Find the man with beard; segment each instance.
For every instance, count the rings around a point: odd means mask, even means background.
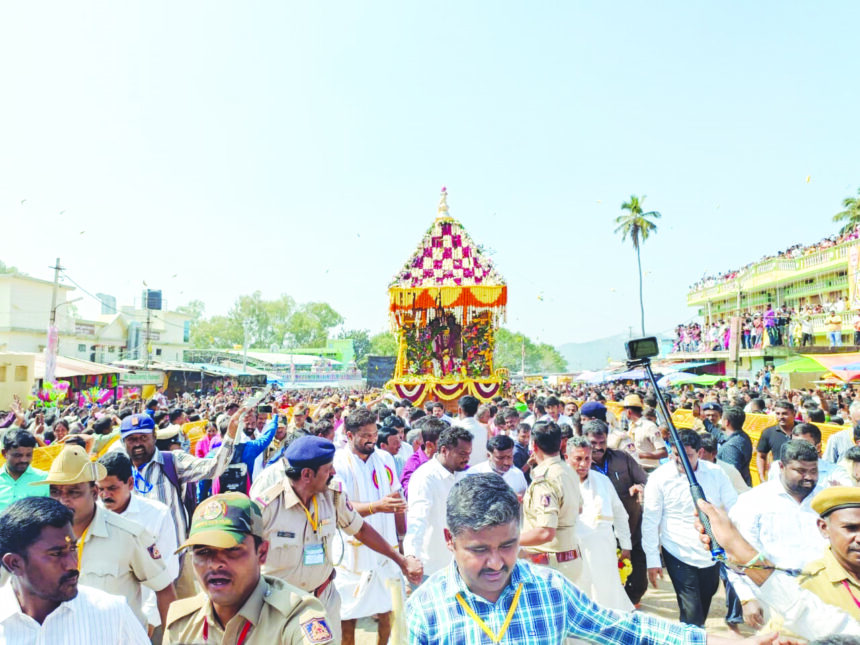
[[[647,588],[647,567],[645,555],[642,545],[641,525],[642,515],[642,498],[647,477],[646,473],[633,456],[622,450],[612,450],[607,447],[608,425],[603,421],[595,419],[584,424],[583,431],[592,446],[592,461],[591,468],[608,477],[626,510],[632,543],[630,559],[633,567],[625,585],[625,591],[633,604],[638,605]]]
[[[777,418],[777,425],[766,428],[762,433],[756,448],[756,466],[761,480],[766,481],[769,468],[768,453],[772,456],[772,461],[779,461],[782,446],[791,439],[795,421],[795,409],[793,404],[786,400],[779,400],[774,406],[774,412]]]
[[[0,471],[0,511],[19,499],[30,496],[48,496],[47,488],[35,489],[28,485],[33,482],[43,480],[47,474],[32,467],[33,451],[37,444],[35,437],[28,430],[16,429],[7,432],[3,437],[3,444],[2,454],[6,462]]]
[[[63,643],[69,645],[113,645],[120,643],[131,645],[148,645],[150,641],[129,607],[126,600],[97,589],[78,585],[79,574],[75,535],[72,529],[73,512],[57,501],[47,497],[28,497],[15,502],[0,515],[0,552],[4,569],[11,574],[11,582],[0,587],[0,639],[7,643]]]
[[[335,575],[332,554],[338,529],[395,561],[404,573],[412,578],[419,563],[404,558],[396,551],[357,513],[339,484],[331,483],[335,472],[332,463],[336,451],[333,443],[321,437],[303,436],[292,442],[285,450],[284,457],[265,469],[254,482],[250,495],[262,508],[262,537],[269,542],[271,549],[263,566],[263,574],[283,580],[318,597],[325,607],[330,620],[329,624],[336,640],[340,640],[340,597],[332,581]]]
[[[347,416],[344,425],[348,444],[336,452],[333,463],[338,479],[358,514],[383,537],[387,544],[394,545],[401,541],[405,533],[405,504],[393,459],[387,452],[375,448],[378,435],[376,415],[367,409],[359,409]],[[344,645],[353,645],[357,619],[379,614],[378,635],[380,645],[387,643],[390,635],[398,643],[399,625],[393,624],[392,612],[395,620],[402,618],[403,586],[401,572],[405,565],[398,570],[388,558],[365,546],[346,531],[342,531],[343,556],[334,583],[342,599],[341,623]]]
[[[203,502],[194,513],[188,538],[180,548],[190,548],[192,561],[202,592],[193,597],[173,603],[168,616],[163,645],[175,645],[189,643],[249,643],[273,645],[288,644],[328,644],[335,640],[321,604],[317,599],[276,578],[261,574],[261,567],[266,561],[270,546],[263,538],[261,511],[258,505],[242,493],[232,492],[216,495]]]
[[[125,598],[137,618],[145,625],[141,584],[154,591],[161,621],[165,620],[169,604],[176,599],[171,575],[155,543],[155,538],[142,526],[96,504],[98,493],[96,482],[106,478],[107,472],[103,465],[91,461],[84,449],[76,445],[65,446],[54,460],[45,480],[30,485],[49,487],[51,497],[73,511],[72,528],[77,539],[77,550],[81,579],[86,584]]]
[[[437,440],[434,456],[416,470],[411,479],[407,518],[407,533],[404,540],[404,553],[416,556],[422,563],[428,576],[450,563],[450,552],[445,548],[442,533],[445,521],[445,503],[451,489],[467,467],[473,444],[471,433],[464,428],[452,427],[443,429]]]
[[[820,534],[817,523],[818,515],[811,507],[811,502],[822,489],[818,484],[818,455],[812,444],[800,439],[792,439],[782,447],[782,459],[779,463],[780,475],[778,479],[766,482],[741,495],[730,512],[730,517],[744,538],[757,550],[764,553],[780,568],[801,569],[812,559],[818,556],[826,546],[826,541]],[[743,606],[744,621],[750,626],[758,628],[764,625],[765,619],[762,607],[755,599],[754,589],[746,578],[730,571],[728,575]]]

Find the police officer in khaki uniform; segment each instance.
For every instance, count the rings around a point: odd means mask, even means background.
[[[800,586],[812,592],[827,603],[839,607],[860,622],[860,554],[857,546],[860,541],[860,487],[830,487],[817,494],[811,503],[811,508],[821,516],[818,522],[819,531],[830,541],[830,546],[824,553],[822,557],[807,564],[799,581]]]
[[[629,394],[624,399],[622,404],[629,422],[629,433],[633,438],[639,462],[647,472],[656,469],[660,464],[660,459],[667,457],[668,453],[664,440],[657,424],[643,416],[644,405],[638,394]]]
[[[214,496],[206,500],[195,510],[188,538],[179,549],[191,548],[192,563],[198,582],[203,590],[199,595],[173,602],[168,613],[163,644],[209,643],[247,645],[307,645],[333,643],[333,636],[322,605],[316,598],[278,579],[261,575],[261,565],[266,561],[269,545],[262,537],[262,516],[260,506],[242,493],[232,492]]]
[[[575,535],[575,527],[582,504],[578,475],[560,458],[561,431],[557,424],[551,421],[543,421],[535,424],[532,430],[534,449],[533,459],[537,463],[532,468],[532,481],[524,496],[523,503],[524,522],[520,540],[523,556],[535,563],[549,566],[560,571],[573,582],[577,582],[582,572],[582,563]]]
[[[142,609],[141,584],[155,591],[159,611],[163,624],[170,603],[176,599],[170,574],[156,546],[154,537],[142,526],[96,504],[98,494],[95,482],[107,477],[105,466],[90,460],[84,449],[76,445],[69,445],[64,448],[53,462],[45,480],[30,485],[50,485],[50,496],[74,512],[73,529],[76,536],[81,584],[96,588],[128,599],[130,607],[143,626],[147,625]]]
[[[325,607],[336,642],[340,641],[340,598],[332,581],[335,575],[332,551],[339,529],[394,561],[411,582],[420,583],[423,572],[422,564],[414,557],[405,558],[383,539],[381,535],[360,517],[338,484],[332,484],[335,447],[332,442],[318,436],[301,436],[285,449],[284,458],[266,468],[255,481],[251,489],[251,497],[261,505],[263,517],[263,536],[270,544],[269,554],[262,568],[265,574],[282,579],[297,587],[318,597]]]

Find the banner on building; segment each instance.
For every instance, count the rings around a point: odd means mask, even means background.
[[[860,246],[854,244],[849,251],[848,274],[849,296],[847,309],[854,310],[860,308]]]

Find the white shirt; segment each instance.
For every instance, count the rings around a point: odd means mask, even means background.
[[[135,522],[145,528],[155,539],[155,544],[173,581],[179,576],[179,559],[175,552],[178,547],[170,509],[164,504],[159,501],[132,494],[124,513],[119,513],[122,517]],[[99,499],[98,504],[104,508],[104,504]]]
[[[148,530],[155,539],[155,545],[159,552],[171,579],[175,580],[179,574],[179,560],[178,555],[174,553],[178,546],[171,513],[169,508],[159,501],[132,494],[125,510],[120,516],[135,522]],[[161,624],[160,615],[157,605],[157,600],[153,591],[147,587],[141,585],[142,599],[142,612],[151,626],[157,627]],[[106,508],[100,498],[97,502],[102,508]]]
[[[412,446],[404,440],[400,442],[400,447],[398,451],[398,456],[401,457],[404,463],[414,452]]]
[[[337,478],[343,483],[343,490],[352,501],[362,503],[375,502],[402,488],[396,474],[396,467],[393,457],[388,453],[378,448],[364,462],[347,447],[335,452],[333,463]],[[340,566],[354,572],[360,572],[372,570],[389,560],[363,544],[350,549],[349,542],[356,539],[343,532],[341,536],[347,546]],[[398,544],[394,513],[374,513],[364,517],[364,521],[374,528],[393,547]],[[410,480],[410,496],[412,489]]]
[[[775,571],[761,586],[756,588],[756,596],[763,604],[772,608],[782,616],[785,628],[809,640],[823,638],[832,634],[860,636],[860,624],[851,616],[840,608],[826,603],[812,592],[799,586],[796,579]]]
[[[824,459],[818,459],[819,477],[818,486],[822,488],[827,488],[831,486],[846,486],[850,487],[854,485],[853,481],[849,473],[836,464]],[[768,481],[778,480],[781,468],[778,460],[771,465],[768,474]]]
[[[688,482],[685,475],[679,473],[673,460],[656,469],[649,477],[645,487],[642,529],[642,542],[648,568],[661,567],[660,546],[676,558],[689,565],[701,568],[712,567],[714,563],[709,552],[703,547],[694,523],[696,515]],[[698,459],[695,475],[709,502],[725,509],[731,509],[738,497],[728,478],[719,466]]]
[[[469,461],[469,466],[473,466],[487,460],[487,452],[488,428],[482,424],[474,417],[464,417],[454,421],[454,426],[464,428],[470,432],[473,436],[472,445],[472,449]],[[410,483],[410,492],[411,490],[411,481]]]
[[[149,645],[150,641],[140,623],[131,610],[126,599],[87,586],[79,585],[76,597],[61,604],[49,614],[41,625],[22,612],[10,582],[0,588],[0,644],[23,645]]]
[[[739,495],[750,490],[750,486],[747,485],[740,473],[732,464],[718,459],[716,463],[722,469],[729,479],[734,489]]]
[[[579,518],[581,522],[593,529],[597,528],[602,523],[611,524],[622,550],[632,550],[632,542],[627,513],[610,479],[604,474],[591,470],[584,482],[580,480],[580,490],[582,497],[583,508]]]
[[[756,549],[765,553],[776,566],[784,568],[801,568],[810,561],[819,558],[829,543],[821,535],[817,527],[818,514],[810,508],[812,500],[823,488],[818,486],[798,504],[785,490],[779,479],[759,485],[741,495],[735,505],[730,511],[730,518],[744,538]],[[729,577],[741,601],[754,598],[754,586],[744,577],[729,571]]]
[[[520,469],[513,465],[502,476],[503,479],[515,493],[519,496],[524,494],[528,487],[527,482],[523,473]],[[465,473],[467,475],[482,473],[496,473],[488,460],[468,469]]]
[[[446,505],[448,495],[455,482],[463,476],[461,473],[455,474],[447,470],[435,456],[415,470],[409,482],[409,491],[407,517],[407,530],[403,545],[405,555],[412,555],[421,560],[424,566],[424,574],[428,576],[450,564],[452,555],[446,544],[443,531],[447,527],[446,514]]]
[[[827,442],[823,457],[833,463],[838,463],[847,451],[854,446],[854,441],[853,434],[854,428],[850,424],[848,427],[830,436]]]
[[[560,426],[564,424],[570,425],[572,428],[573,424],[572,420],[568,415],[560,414],[557,421],[555,420],[547,413],[541,417],[538,421],[541,422],[553,421]]]

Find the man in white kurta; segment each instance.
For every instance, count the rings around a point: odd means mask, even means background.
[[[463,428],[455,427],[443,430],[437,442],[437,452],[414,472],[410,481],[407,520],[407,531],[404,543],[404,554],[414,556],[423,562],[425,576],[429,576],[447,566],[452,558],[451,552],[447,547],[443,531],[447,526],[446,512],[448,495],[455,482],[460,478],[467,466],[472,449],[472,434]]]
[[[579,585],[597,604],[621,611],[632,611],[633,606],[625,591],[618,572],[618,559],[616,549],[616,538],[621,549],[623,557],[629,558],[632,545],[627,513],[609,478],[605,475],[591,469],[591,445],[587,437],[574,437],[568,441],[567,460],[579,477],[583,505],[576,528],[577,535],[584,562],[587,566],[587,581]]]
[[[361,409],[349,415],[344,422],[348,445],[336,452],[333,463],[336,475],[357,512],[396,550],[400,536],[405,532],[405,504],[392,455],[376,448],[377,431],[375,416],[367,410]],[[341,597],[341,618],[344,645],[354,642],[355,621],[360,618],[379,614],[379,644],[384,645],[390,629],[394,643],[398,641],[397,621],[402,621],[402,607],[405,600],[405,589],[401,572],[388,558],[372,550],[348,534],[341,532],[344,555],[334,554],[334,562],[340,561],[334,583]],[[339,539],[334,549],[339,550],[341,543]],[[394,610],[395,616],[388,614]]]

